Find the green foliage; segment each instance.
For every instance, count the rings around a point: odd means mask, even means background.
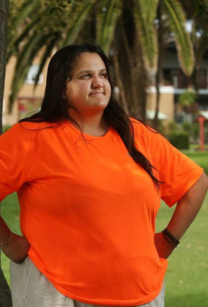
[[[9,125],[5,125],[7,126],[3,126],[3,133],[7,131],[7,130],[11,128],[11,126]]]
[[[187,121],[183,121],[182,125],[179,125],[174,121],[170,122],[166,125],[166,135],[167,137],[174,146],[180,149],[185,149],[189,148],[189,145],[190,137],[192,141],[197,141],[199,137],[199,123],[195,121],[196,122],[191,123]],[[205,137],[207,136],[207,140],[208,138],[208,128],[206,128],[205,130]],[[206,129],[207,129],[207,135],[206,133]]]
[[[177,131],[169,133],[168,138],[171,144],[175,147],[179,149],[189,149],[189,135],[184,131]]]
[[[89,13],[92,8],[93,4],[94,4],[95,0],[84,0],[74,6],[73,5],[73,10],[65,17],[68,17],[71,21],[71,22],[67,27],[67,31],[65,37],[65,38],[61,44],[61,47],[64,47],[71,43],[73,43],[76,39]]]
[[[198,96],[196,92],[193,90],[187,89],[189,90],[184,91],[179,97],[178,99],[178,103],[183,107],[190,107],[195,101],[196,103],[197,96]]]
[[[13,26],[19,15],[21,14],[24,0],[10,0],[9,3],[9,10],[8,29],[8,40],[7,44],[8,48],[8,53],[11,54],[16,54],[15,51],[14,45],[13,43],[16,37],[19,33],[18,29],[19,25],[16,25],[16,27]]]
[[[174,36],[175,39],[178,52],[179,60],[185,74],[190,75],[191,75],[192,72],[194,67],[194,57],[193,48],[190,37],[185,27],[186,19],[185,13],[180,2],[177,0],[162,0],[161,3],[162,10],[167,21]]]
[[[186,132],[190,135],[192,131],[192,124],[189,123],[191,122],[185,121],[182,123],[182,127],[185,132]]]
[[[191,134],[194,140],[196,141],[199,137],[199,123],[198,122],[194,122],[192,125]]]
[[[101,46],[102,46],[103,50],[108,54],[110,49],[111,44],[114,34],[116,23],[121,14],[122,10],[122,4],[121,0],[106,0],[102,1],[96,2],[96,33],[97,43]]]
[[[144,53],[150,67],[154,67],[158,49],[156,37],[157,37],[156,33],[156,29],[154,27],[154,22],[156,15],[158,3],[158,0],[150,0],[146,1],[134,0],[134,7],[135,5],[134,13],[134,17],[138,33],[139,33],[142,44],[141,43],[142,47]]]
[[[182,125],[179,125],[174,121],[170,122],[166,125],[166,135],[170,142],[176,147],[180,149],[188,149],[189,147],[190,137],[192,141],[197,141],[199,137],[199,123],[195,121],[196,122],[191,123],[187,121],[183,121]],[[207,139],[208,137],[208,128],[207,130]],[[205,131],[205,135],[206,137],[206,133]]]
[[[10,112],[13,103],[24,81],[30,66],[33,62],[34,58],[42,51],[42,56],[40,60],[41,65],[36,80],[36,85],[39,76],[48,58],[51,54],[54,48],[58,46],[61,47],[74,42],[78,35],[83,24],[95,1],[96,0],[72,1],[64,1],[64,2],[56,0],[51,1],[45,0],[35,0],[37,1],[24,0],[19,7],[20,14],[13,14],[13,19],[10,25],[12,29],[14,23],[18,29],[22,29],[19,36],[15,33],[12,37],[10,36],[8,57],[11,57],[12,54],[17,55],[18,59],[16,64],[14,78],[12,84],[9,106]],[[9,34],[13,33],[11,30]],[[25,16],[27,17],[25,22]]]
[[[206,302],[208,301],[207,282],[207,272],[208,268],[207,259],[207,237],[206,230],[208,210],[208,195],[205,199],[204,204],[198,215],[189,229],[182,239],[180,243],[168,260],[168,267],[165,280],[166,286],[166,307],[206,307]],[[169,208],[162,202],[157,219],[157,231],[161,231],[168,223],[175,207]],[[201,153],[197,153],[197,158],[193,157],[193,160],[197,162],[197,163],[201,161]]]
[[[192,36],[192,38],[195,48],[195,57],[196,67],[199,67],[203,58],[205,51],[207,47],[207,43],[208,37],[207,29],[202,28],[196,21],[194,25],[195,26],[194,29],[195,30]],[[200,32],[200,36],[198,35]]]
[[[198,151],[191,152],[187,151],[189,152],[186,151],[185,153],[189,158],[193,160],[199,165],[203,168],[207,176],[208,174],[208,164],[207,155],[207,151],[202,151],[204,152]]]
[[[205,142],[208,142],[208,125],[205,124],[204,128]]]
[[[163,135],[165,134],[166,127],[161,119],[160,121],[159,119],[157,129],[156,130]],[[151,126],[151,123],[150,124]]]
[[[11,230],[13,232],[20,235],[21,234],[19,217],[20,209],[18,204],[17,195],[18,194],[14,193],[10,195],[6,197],[6,199],[2,201],[1,206],[1,214],[6,221],[6,222]],[[10,263],[10,259],[6,257],[2,252],[1,254],[1,258],[2,268],[4,272],[5,277],[10,285],[10,275],[9,271]]]
[[[39,72],[37,77],[39,76],[47,60],[56,49],[67,45],[74,42],[81,41],[82,37],[89,41],[97,41],[108,54],[112,43],[117,39],[118,31],[115,31],[116,27],[122,23],[125,27],[123,33],[126,37],[122,40],[129,45],[134,63],[135,74],[137,69],[141,69],[142,65],[137,63],[136,58],[140,57],[142,62],[148,64],[148,66],[155,67],[158,53],[157,28],[155,21],[157,17],[158,8],[161,7],[162,17],[162,23],[167,25],[165,29],[169,29],[169,34],[174,33],[180,61],[184,72],[189,75],[192,71],[194,62],[193,55],[193,47],[189,36],[185,28],[186,17],[180,1],[176,0],[149,0],[145,1],[133,0],[130,2],[122,0],[57,0],[10,0],[9,40],[8,49],[8,59],[14,54],[17,58],[17,63],[10,99],[10,109],[23,83],[28,70],[34,59],[37,55],[41,55]],[[130,22],[125,22],[126,15],[124,10],[129,11],[131,16]],[[129,93],[125,93],[129,101],[132,100],[132,105],[136,103]],[[90,32],[80,37],[80,33],[85,33]],[[203,0],[202,6],[205,5],[206,0]],[[115,50],[120,54],[121,50]],[[125,58],[121,61],[125,62]]]
[[[201,0],[197,1],[192,1],[191,5],[194,12],[194,17],[196,17],[196,18],[201,20],[203,22],[207,23],[208,21],[208,0]]]
[[[178,131],[178,126],[176,122],[174,121],[170,121],[170,123],[169,121],[167,125],[168,133],[170,133]]]

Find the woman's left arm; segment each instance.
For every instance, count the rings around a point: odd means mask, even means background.
[[[178,240],[180,240],[186,231],[193,221],[200,209],[208,189],[208,179],[204,172],[196,183],[190,188],[178,202],[176,208],[170,221],[167,226],[168,231]],[[168,258],[171,253],[173,252],[174,248],[164,237],[162,233],[155,233],[155,245],[157,250],[160,257],[164,258]]]

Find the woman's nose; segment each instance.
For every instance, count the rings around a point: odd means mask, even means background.
[[[98,88],[103,87],[103,83],[99,76],[94,76],[92,80],[92,87],[94,88]]]

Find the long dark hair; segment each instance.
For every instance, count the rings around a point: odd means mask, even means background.
[[[73,118],[70,117],[68,110],[69,106],[64,98],[63,92],[65,94],[67,81],[70,81],[73,68],[76,64],[79,55],[86,52],[97,53],[103,61],[106,67],[108,78],[111,88],[111,95],[109,103],[104,112],[104,116],[107,123],[117,131],[131,156],[135,162],[142,166],[145,171],[149,174],[156,186],[159,186],[160,181],[154,176],[153,172],[154,166],[150,164],[149,160],[140,152],[136,148],[134,140],[134,129],[131,121],[118,102],[114,99],[113,86],[110,61],[109,60],[101,48],[97,45],[86,43],[84,44],[73,44],[58,50],[51,59],[48,68],[45,94],[42,103],[40,111],[30,117],[21,120],[20,122],[26,121],[35,122],[39,122],[60,123],[66,120],[70,120],[74,122]]]

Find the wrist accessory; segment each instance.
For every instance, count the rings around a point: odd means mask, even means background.
[[[13,237],[13,235],[11,231],[9,238],[4,242],[4,243],[0,245],[0,250],[4,251],[3,250],[5,245],[7,245]]]
[[[177,245],[181,242],[177,240],[170,231],[166,228],[162,231],[162,233],[164,237],[174,248],[177,247]]]

